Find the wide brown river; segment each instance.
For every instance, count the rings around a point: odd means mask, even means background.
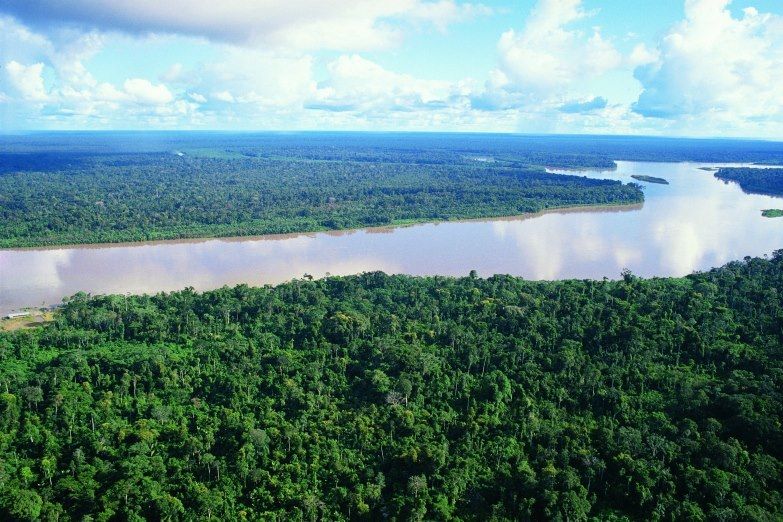
[[[526,217],[418,225],[398,228],[231,239],[220,239],[74,247],[0,250],[0,313],[23,307],[59,303],[63,297],[81,290],[95,294],[112,293],[150,293],[175,290],[190,286],[201,290],[242,283],[254,285],[277,283],[308,274],[316,277],[374,271],[420,275],[466,275],[474,268],[482,277],[502,272],[532,279],[617,278],[625,267],[640,276],[680,276],[747,256],[765,255],[783,247],[783,218],[762,218],[761,209],[783,207],[783,198],[746,194],[737,185],[724,183],[692,163],[648,163],[618,162],[618,171],[577,173],[584,176],[632,181],[632,173],[665,178],[671,185],[643,183],[646,199],[644,205],[617,209],[586,209],[552,212]]]

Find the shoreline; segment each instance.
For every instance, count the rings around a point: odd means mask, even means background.
[[[425,225],[436,225],[450,223],[458,223],[525,220],[553,213],[604,212],[627,212],[639,210],[643,207],[645,201],[640,202],[608,204],[588,204],[551,207],[535,212],[521,214],[501,215],[465,218],[426,220],[404,220],[381,226],[338,229],[324,229],[296,232],[247,235],[210,235],[165,239],[129,241],[83,243],[67,243],[47,245],[12,247],[1,247],[0,252],[69,250],[74,249],[93,249],[156,246],[167,245],[204,243],[210,241],[249,241],[282,240],[305,236],[310,237],[320,234],[339,236],[351,234],[363,231],[370,233],[389,233],[396,229]]]
[[[0,247],[0,251],[43,251],[88,248],[100,248],[140,246],[151,246],[164,244],[195,243],[216,240],[230,241],[253,240],[267,240],[282,239],[320,234],[341,235],[365,230],[374,233],[383,233],[394,229],[417,225],[479,221],[488,221],[516,219],[525,219],[553,212],[592,211],[614,210],[618,211],[641,208],[645,201],[629,203],[572,205],[559,207],[550,207],[537,212],[522,214],[500,215],[490,215],[479,217],[461,217],[450,219],[401,220],[384,225],[337,229],[322,228],[302,231],[258,234],[199,234],[157,239],[55,243],[43,245],[13,246]],[[562,168],[544,167],[546,172],[554,174],[564,173],[593,172],[609,174],[618,171],[621,164],[628,163],[651,163],[678,164],[682,163],[696,166],[699,170],[741,167],[758,164],[750,163],[703,162],[695,161],[615,160],[615,168]],[[765,168],[783,168],[783,165],[764,165]]]

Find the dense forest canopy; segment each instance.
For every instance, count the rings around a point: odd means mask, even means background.
[[[543,167],[566,169],[613,169],[614,160],[744,162],[783,164],[783,145],[777,142],[673,139],[612,136],[538,136],[477,134],[356,133],[276,133],[79,132],[73,133],[41,133],[0,137],[0,247],[282,233],[338,229],[433,220],[504,216],[563,206],[635,203],[644,199],[637,186],[572,177],[543,175]]]
[[[744,192],[753,193],[783,196],[783,168],[721,168],[713,175],[717,178],[738,183]]]
[[[567,169],[614,169],[616,160],[756,162],[783,164],[783,145],[774,142],[594,136],[537,136],[480,134],[350,133],[277,133],[77,132],[73,133],[40,133],[0,137],[0,248],[8,247],[315,231],[424,221],[513,215],[562,206],[638,203],[644,198],[637,186],[570,176],[544,175],[544,167]]]
[[[37,137],[39,141],[7,138],[10,151],[0,156],[0,247],[149,240],[213,236],[237,236],[353,228],[436,220],[507,216],[569,206],[640,203],[644,197],[638,185],[546,173],[543,166],[613,168],[613,160],[589,154],[569,152],[516,151],[507,146],[474,149],[448,148],[426,139],[375,141],[365,148],[366,137],[343,143],[321,137],[219,135],[164,135],[161,143],[144,134],[129,143],[112,141],[113,135],[58,135]]]
[[[153,296],[73,296],[45,328],[0,334],[0,518],[26,520],[256,519],[279,520],[400,519],[525,520],[780,520],[783,507],[783,250],[766,259],[750,259],[683,278],[642,280],[626,272],[621,280],[532,282],[508,276],[451,278],[392,276],[376,273],[319,280],[298,280],[275,287],[238,286],[199,294],[191,290]]]
[[[17,165],[26,170],[30,157],[20,158],[19,154],[29,153],[70,156],[72,163],[82,155],[170,152],[226,151],[267,156],[295,156],[313,159],[373,158],[383,154],[400,161],[436,162],[443,158],[452,163],[454,155],[483,156],[515,160],[527,164],[563,168],[612,168],[614,160],[643,161],[739,162],[783,165],[783,142],[727,139],[656,138],[635,136],[585,135],[518,135],[514,134],[325,132],[259,133],[202,132],[40,132],[17,136],[9,135],[0,137],[4,152],[0,157],[0,168],[17,157]]]

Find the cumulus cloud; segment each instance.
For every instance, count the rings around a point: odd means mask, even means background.
[[[10,83],[23,99],[30,101],[44,101],[48,98],[42,75],[44,64],[40,62],[26,66],[15,61],[10,61],[5,65],[6,73]]]
[[[497,37],[496,65],[479,72],[481,81],[465,78],[458,81],[418,77],[388,66],[381,54],[368,55],[358,51],[393,46],[410,30],[444,30],[456,23],[489,13],[489,7],[457,0],[291,0],[284,4],[271,0],[228,0],[218,5],[204,0],[113,0],[46,1],[42,0],[0,0],[0,34],[4,35],[0,58],[0,98],[4,121],[31,128],[48,126],[105,127],[311,128],[646,133],[676,132],[684,134],[712,133],[780,136],[783,114],[783,17],[747,9],[733,17],[727,0],[686,0],[686,18],[671,27],[657,44],[641,43],[636,35],[605,37],[600,27],[590,27],[594,15],[581,0],[538,0],[527,18]],[[91,59],[108,43],[128,40],[116,30],[136,37],[137,44],[193,46],[206,51],[204,61],[158,65],[159,70],[123,75],[114,70],[93,76]],[[190,35],[160,38],[153,34]],[[311,52],[333,49],[341,52]]]
[[[68,84],[82,86],[95,86],[97,82],[84,64],[101,50],[104,44],[104,36],[94,31],[83,33],[72,30],[58,30],[49,35],[49,45],[45,53],[46,57],[61,81]]]
[[[526,126],[533,120],[542,120],[544,111],[556,119],[565,114],[580,114],[594,112],[607,106],[603,97],[594,98],[585,96],[590,92],[589,82],[601,79],[607,72],[628,68],[629,57],[624,57],[615,47],[612,41],[602,35],[600,27],[592,27],[587,31],[580,28],[579,22],[584,22],[596,13],[585,10],[581,0],[538,0],[526,20],[522,30],[511,29],[502,34],[497,45],[498,66],[491,71],[483,89],[474,91],[470,97],[470,107],[480,111],[522,111]],[[643,53],[641,47],[637,54]]]
[[[779,16],[759,13],[756,9],[748,8],[736,19],[728,8],[731,0],[685,0],[685,19],[674,25],[660,42],[655,60],[636,69],[635,76],[645,88],[632,109],[643,116],[673,119],[706,116],[736,121],[741,120],[779,118],[783,110],[783,19]]]
[[[633,68],[649,64],[655,62],[660,59],[660,54],[657,49],[650,49],[643,43],[638,43],[633,49],[627,59],[628,65]]]
[[[192,92],[188,93],[188,97],[192,100],[197,103],[202,104],[207,102],[207,98],[201,94]]]
[[[357,55],[344,55],[329,63],[327,67],[329,78],[319,86],[313,97],[308,103],[308,107],[336,111],[381,109],[407,111],[421,109],[444,108],[453,95],[458,94],[459,87],[445,81],[420,79],[412,76],[387,70],[376,63]]]
[[[162,74],[158,77],[163,82],[172,83],[177,82],[182,79],[184,67],[181,63],[174,63]]]
[[[21,24],[17,22],[10,16],[5,16],[0,6],[0,33],[3,37],[2,44],[0,47],[0,56],[7,57],[13,57],[21,63],[28,63],[39,60],[42,55],[52,51],[52,47],[50,41],[44,36],[33,31]]]
[[[150,104],[165,104],[173,100],[173,96],[166,86],[162,84],[154,85],[149,80],[137,78],[129,79],[124,82],[124,89],[129,96],[135,101],[139,103]]]
[[[229,91],[225,90],[219,92],[213,93],[211,97],[216,100],[228,103],[233,103],[235,100],[232,94]]]
[[[583,9],[581,0],[539,0],[528,18],[522,31],[510,30],[502,34],[498,46],[500,66],[495,75],[495,84],[507,90],[546,92],[564,89],[577,80],[593,78],[621,65],[622,57],[611,42],[603,37],[599,29],[594,27],[590,34],[570,27],[573,23],[591,15]]]
[[[566,113],[583,113],[590,112],[606,108],[608,102],[606,98],[597,96],[591,99],[582,101],[576,100],[568,102],[559,107],[559,111]]]
[[[315,83],[313,79],[313,58],[308,55],[279,53],[233,46],[224,45],[219,48],[220,60],[203,63],[192,69],[181,69],[178,81],[187,84],[189,90],[199,93],[206,98],[205,102],[235,103],[246,106],[251,105],[258,109],[282,108],[300,105],[315,89]],[[213,108],[207,105],[208,110]]]
[[[103,44],[103,37],[95,33],[62,29],[46,35],[33,32],[11,19],[0,17],[0,30],[11,37],[8,45],[0,49],[0,82],[3,86],[5,106],[3,112],[3,126],[34,128],[45,127],[51,123],[95,127],[114,119],[126,127],[141,119],[147,119],[148,127],[152,120],[167,117],[173,119],[185,114],[190,118],[198,104],[181,100],[163,84],[157,84],[143,78],[127,78],[115,84],[96,80],[86,66],[87,60],[99,52]]]
[[[30,24],[51,26],[65,23],[104,30],[116,30],[134,33],[171,33],[202,37],[212,40],[235,43],[262,43],[302,48],[362,49],[386,47],[400,41],[400,29],[389,21],[397,20],[429,23],[442,30],[446,25],[489,11],[486,7],[446,0],[431,1],[419,0],[292,0],[285,2],[270,0],[225,0],[221,2],[209,0],[72,0],[68,2],[40,0],[5,0],[2,7],[5,11]]]
[[[418,2],[407,12],[407,17],[415,21],[421,21],[432,24],[435,28],[442,32],[446,30],[448,25],[460,22],[481,16],[489,15],[493,13],[492,9],[482,4],[459,4],[449,0],[441,0],[434,2]]]

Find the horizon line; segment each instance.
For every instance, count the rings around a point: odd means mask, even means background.
[[[726,141],[757,141],[775,143],[783,143],[783,137],[779,138],[743,136],[707,136],[636,134],[590,133],[551,133],[490,131],[426,130],[356,130],[336,129],[332,130],[314,129],[285,130],[265,129],[238,129],[234,130],[216,129],[27,129],[29,130],[0,131],[0,138],[11,136],[22,136],[36,134],[109,134],[113,133],[144,134],[186,133],[221,134],[373,134],[430,135],[446,134],[455,135],[489,135],[515,137],[584,137],[607,138],[665,139],[676,139]]]

